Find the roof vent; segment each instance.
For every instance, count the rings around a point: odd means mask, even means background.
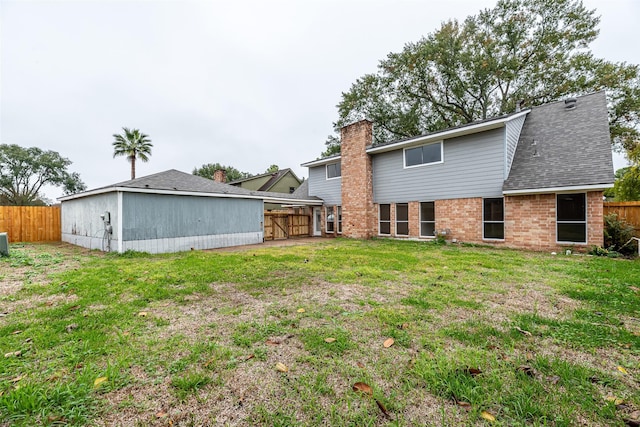
[[[577,102],[576,98],[567,98],[569,99],[565,99],[565,109],[569,110],[574,109],[576,108],[576,104]]]

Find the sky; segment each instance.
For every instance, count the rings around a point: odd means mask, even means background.
[[[138,177],[174,168],[189,173],[206,163],[222,163],[250,173],[263,173],[271,164],[292,168],[299,177],[307,177],[307,170],[299,164],[318,158],[337,118],[336,104],[359,76],[374,72],[380,60],[437,29],[444,20],[459,19],[495,5],[495,0],[410,1],[406,0],[257,0],[211,1],[107,0],[65,1],[0,0],[0,143],[54,150],[73,162],[68,171],[77,172],[90,190],[130,179],[130,166],[124,157],[113,158],[113,134],[122,132],[122,127],[136,128],[148,135],[154,144],[149,163],[136,162]],[[609,60],[640,64],[640,0],[582,0],[588,8],[595,8],[601,17],[599,38],[590,46],[596,56]],[[61,196],[63,190],[47,186],[45,193],[50,200]],[[626,165],[623,156],[614,156],[614,168]]]

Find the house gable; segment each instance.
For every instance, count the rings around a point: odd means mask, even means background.
[[[574,108],[562,101],[543,105],[532,109],[525,122],[520,135],[512,166],[503,187],[504,194],[511,194],[552,191],[585,189],[600,190],[613,186],[614,178],[605,91],[577,97]]]

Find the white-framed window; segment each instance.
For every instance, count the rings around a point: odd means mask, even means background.
[[[425,165],[443,163],[443,142],[439,140],[439,142],[427,144],[415,147],[405,148],[404,151],[404,167],[407,168]]]
[[[327,164],[326,167],[326,180],[340,178],[341,176],[341,165],[340,161],[335,163]]]
[[[568,194],[556,194],[556,213],[557,243],[587,243],[586,197],[586,193],[572,193]]]
[[[435,237],[435,202],[420,202],[420,237]]]
[[[483,200],[483,239],[494,240],[504,240],[504,198],[487,198]]]
[[[337,206],[337,231],[340,235],[342,232],[342,210],[341,206]]]
[[[329,233],[334,233],[335,231],[335,220],[334,207],[332,206],[327,206],[326,209],[326,218],[325,216],[326,222],[326,232]]]
[[[395,206],[396,213],[395,218],[395,227],[396,235],[403,236],[409,236],[409,224],[408,203],[396,203]]]
[[[390,217],[390,204],[379,204],[379,235],[390,235],[390,228],[391,224]]]

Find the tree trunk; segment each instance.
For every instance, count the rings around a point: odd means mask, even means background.
[[[136,172],[135,165],[135,156],[131,156],[130,158],[131,168],[131,178],[132,180],[135,179]]]

